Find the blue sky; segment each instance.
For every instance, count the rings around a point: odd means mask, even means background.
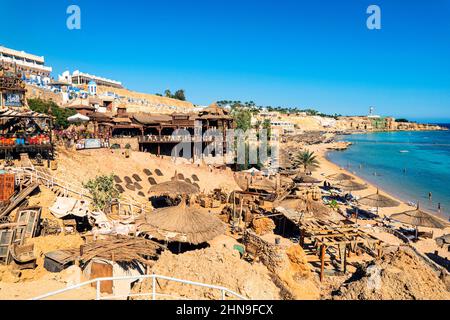
[[[261,105],[311,107],[327,113],[366,114],[370,105],[375,105],[377,113],[420,120],[450,120],[450,0],[416,1],[393,0],[301,1],[224,0],[96,1],[75,0],[35,1],[1,0],[0,44],[17,49],[45,56],[47,64],[53,66],[55,75],[66,69],[88,72],[122,81],[130,89],[153,93],[184,88],[189,100],[197,104],[205,105],[217,100],[227,99],[247,101],[252,100]],[[82,29],[70,31],[66,27],[66,8],[73,3],[79,5],[82,13]],[[366,9],[372,3],[381,7],[382,30],[368,30],[366,26]]]

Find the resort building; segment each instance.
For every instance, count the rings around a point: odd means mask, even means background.
[[[71,75],[69,71],[64,72],[63,74],[59,76],[59,81],[65,81],[68,83],[75,85],[83,85],[88,86],[91,82],[95,82],[97,86],[103,86],[117,88],[123,88],[122,82],[90,74],[81,72],[77,70],[72,73]]]
[[[20,73],[23,78],[34,81],[38,83],[48,84],[50,81],[50,75],[52,71],[52,68],[48,66],[45,66],[45,59],[43,56],[39,56],[27,53],[23,51],[19,51],[0,46],[0,63],[6,67],[12,68],[19,73]]]

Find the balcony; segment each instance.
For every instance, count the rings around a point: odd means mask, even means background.
[[[154,135],[147,135],[145,136],[139,136],[138,139],[139,143],[170,143],[193,142],[211,142],[215,141],[219,142],[218,139],[213,139],[216,138],[212,136],[200,137],[193,136],[171,135],[160,135],[162,136]]]

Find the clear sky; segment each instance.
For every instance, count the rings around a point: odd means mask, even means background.
[[[252,100],[261,105],[309,107],[328,113],[355,114],[367,114],[369,106],[374,105],[378,114],[421,120],[450,120],[450,0],[348,0],[342,1],[304,0],[183,0],[138,1],[134,0],[63,0],[31,1],[1,0],[0,45],[45,56],[47,64],[53,67],[55,76],[65,70],[79,70],[122,81],[128,88],[151,93],[162,92],[166,89],[185,89],[188,99],[194,103],[204,105],[222,99],[247,101]],[[81,30],[68,30],[66,26],[66,9],[72,3],[81,7]],[[368,30],[366,9],[371,3],[381,7],[382,30]]]

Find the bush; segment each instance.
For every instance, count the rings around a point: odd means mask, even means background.
[[[119,196],[119,192],[115,189],[114,182],[114,175],[106,176],[108,175],[101,175],[103,176],[98,176],[94,179],[89,180],[86,184],[83,184],[84,187],[88,189],[91,194],[93,198],[93,204],[96,209],[103,210],[113,199],[117,199]]]
[[[54,127],[57,129],[66,129],[71,124],[67,120],[67,118],[76,114],[75,110],[69,109],[64,109],[59,107],[55,102],[51,101],[47,101],[37,98],[39,99],[28,99],[28,104],[31,110],[40,113],[48,115],[50,109],[53,116],[56,118],[54,122]]]

